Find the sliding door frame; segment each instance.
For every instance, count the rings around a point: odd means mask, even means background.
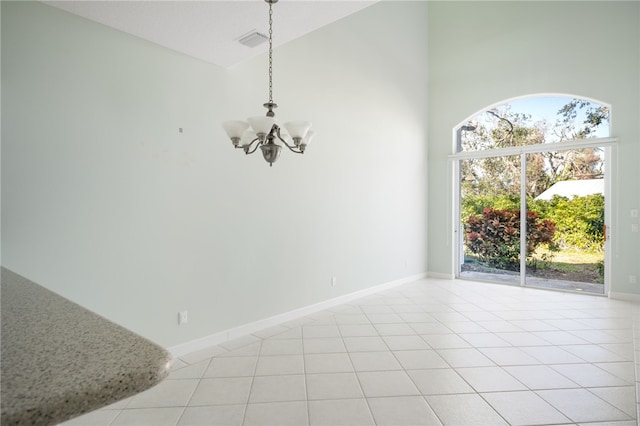
[[[455,153],[448,156],[452,166],[453,198],[453,204],[452,208],[454,225],[453,234],[454,260],[455,270],[454,275],[457,279],[461,279],[461,268],[464,261],[464,230],[460,220],[461,208],[461,161],[466,160],[519,155],[521,160],[520,181],[520,235],[526,235],[526,216],[527,212],[526,195],[526,154],[589,148],[604,148],[605,174],[605,227],[604,294],[609,295],[611,273],[610,269],[611,247],[611,183],[614,152],[618,142],[617,138],[608,137],[606,138],[593,138],[535,145],[492,149],[481,151],[472,151]],[[526,254],[526,238],[520,238],[520,286],[526,286]]]

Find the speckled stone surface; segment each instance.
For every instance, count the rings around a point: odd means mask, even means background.
[[[2,425],[42,425],[55,424],[112,403],[152,387],[167,376],[171,363],[171,355],[163,348],[2,267],[1,274],[1,376],[0,392]]]

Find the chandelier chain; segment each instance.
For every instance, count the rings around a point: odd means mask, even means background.
[[[273,89],[272,76],[273,72],[272,43],[273,43],[272,36],[273,32],[272,29],[273,21],[272,17],[273,15],[272,4],[273,3],[269,2],[269,103],[273,103],[273,97],[272,95]]]

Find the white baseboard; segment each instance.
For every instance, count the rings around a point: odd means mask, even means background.
[[[274,316],[246,324],[201,338],[167,348],[167,349],[175,358],[222,343],[226,341],[234,339],[289,321],[293,320],[366,296],[407,283],[419,280],[427,277],[428,273],[422,273],[378,285],[331,299]]]
[[[609,292],[609,298],[617,300],[621,300],[635,302],[640,302],[640,294],[631,293],[615,292]]]
[[[426,277],[438,279],[453,280],[455,279],[455,274],[432,272],[428,272]]]

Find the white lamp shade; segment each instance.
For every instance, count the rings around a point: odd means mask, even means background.
[[[308,131],[306,136],[302,143],[306,145],[310,143],[313,138],[316,134],[316,132],[312,131]]]
[[[248,129],[244,131],[241,138],[240,145],[243,146],[250,144],[256,137],[256,134],[252,130],[248,128]]]
[[[303,139],[306,135],[311,126],[311,122],[303,121],[297,121],[293,122],[289,122],[284,124],[284,126],[287,130],[289,134],[293,139],[297,137]]]
[[[242,121],[228,121],[221,124],[229,137],[230,138],[239,138],[243,135],[244,131],[249,128],[249,123]]]
[[[258,134],[261,133],[266,134],[270,132],[272,127],[276,121],[274,117],[262,116],[256,116],[248,118],[250,124],[253,131]]]

